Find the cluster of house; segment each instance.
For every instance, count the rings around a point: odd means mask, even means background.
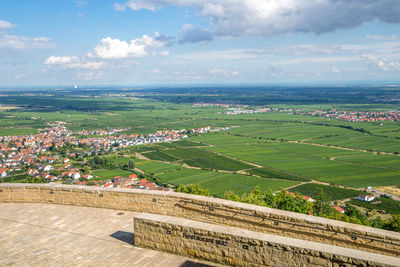
[[[74,133],[83,136],[94,135],[98,136],[111,135],[123,132],[124,131],[128,130],[129,129],[124,129],[120,128],[122,129],[117,129],[99,130],[95,130],[87,131],[89,130],[78,131]]]
[[[230,108],[229,111],[222,113],[225,114],[235,115],[240,114],[248,114],[263,113],[276,111],[285,112],[299,112],[303,111],[299,109],[285,108],[264,108],[252,109],[234,108]]]
[[[217,103],[212,103],[199,102],[195,103],[191,106],[198,107],[221,107],[225,108],[236,107],[248,107],[248,105],[235,104]]]
[[[252,109],[233,108],[230,108],[229,111],[224,112],[224,114],[234,115],[241,114],[247,114],[262,113],[269,112],[273,110],[270,108]]]
[[[328,118],[340,120],[344,121],[357,122],[369,121],[370,122],[393,121],[400,121],[400,111],[380,112],[367,112],[345,111],[330,110],[328,111],[317,111],[301,113],[301,115],[308,115]]]
[[[64,178],[69,178],[73,180],[77,180],[83,177],[79,170],[70,165],[69,160],[84,154],[89,156],[94,155],[102,150],[114,151],[121,147],[126,147],[150,143],[167,142],[180,140],[193,133],[205,133],[213,130],[210,126],[186,130],[187,129],[156,131],[156,133],[145,135],[127,135],[122,133],[125,129],[115,129],[88,131],[80,131],[74,132],[67,129],[62,122],[57,122],[57,126],[40,130],[40,133],[36,134],[20,136],[6,136],[0,137],[0,179],[9,176],[16,171],[21,171],[29,168],[26,174],[36,177],[40,177],[49,181],[54,181]],[[78,147],[82,148],[73,152],[66,153],[66,158],[62,158],[54,152],[54,148],[59,148],[68,144],[71,147]],[[42,156],[43,153],[50,154],[56,154],[51,156]],[[57,175],[51,175],[52,171],[56,171]],[[79,138],[79,136],[87,136],[83,138]],[[152,188],[147,185],[146,188]]]

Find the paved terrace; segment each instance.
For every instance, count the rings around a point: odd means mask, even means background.
[[[95,208],[33,203],[0,203],[0,249],[1,253],[0,266],[172,266],[179,266],[183,267],[196,266],[200,267],[217,266],[214,264],[201,262],[193,259],[146,249],[138,248],[133,246],[133,217],[136,213],[134,212]]]

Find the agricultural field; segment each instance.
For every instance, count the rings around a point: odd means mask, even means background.
[[[368,186],[387,185],[395,185],[400,183],[400,173],[398,169],[392,168],[385,168],[381,166],[377,166],[373,163],[362,163],[342,161],[342,157],[345,159],[353,157],[370,156],[375,156],[381,165],[390,164],[395,164],[400,161],[397,155],[393,155],[392,158],[382,157],[388,155],[375,155],[374,153],[348,150],[297,143],[280,142],[248,143],[244,145],[225,145],[230,136],[224,134],[225,138],[224,142],[220,145],[213,141],[213,146],[206,147],[206,149],[246,161],[260,166],[269,169],[286,172],[295,176],[300,176],[307,179],[312,179],[324,181],[333,184],[338,184],[360,188]],[[207,136],[193,138],[207,144]],[[389,163],[391,159],[395,163]]]
[[[97,169],[93,171],[92,172],[91,174],[95,176],[98,176],[98,178],[93,178],[93,180],[101,180],[112,179],[113,177],[120,176],[124,176],[126,177],[133,173],[132,172],[119,169],[111,169],[113,170],[105,169]]]
[[[306,181],[310,181],[310,179],[279,170],[276,170],[264,168],[256,168],[248,170],[249,173],[265,178],[269,178],[280,179],[298,181],[304,182]]]
[[[121,90],[118,98],[113,90],[83,90],[78,93],[49,91],[31,95],[17,94],[10,92],[8,96],[0,97],[0,104],[11,105],[15,109],[1,110],[0,115],[0,136],[30,134],[53,125],[55,121],[62,121],[70,130],[121,128],[127,129],[124,133],[144,135],[162,130],[189,129],[208,126],[212,128],[227,128],[221,131],[202,134],[189,134],[189,138],[178,142],[151,144],[126,148],[125,157],[110,157],[116,165],[127,165],[136,152],[151,160],[135,159],[136,167],[148,173],[152,173],[174,184],[198,182],[211,188],[217,186],[213,194],[223,195],[223,187],[242,193],[257,185],[267,190],[276,190],[283,187],[314,180],[361,189],[370,186],[395,186],[400,184],[400,123],[396,121],[374,122],[348,122],[313,116],[300,115],[293,111],[277,110],[265,113],[233,115],[225,114],[227,108],[214,106],[200,107],[191,105],[199,101],[226,101],[225,103],[245,104],[251,108],[266,107],[310,111],[332,109],[362,111],[398,110],[398,105],[371,102],[389,92],[383,90],[378,94],[352,88],[358,92],[357,101],[353,100],[354,95],[336,88],[321,91],[326,95],[315,97],[320,93],[319,89],[298,89],[308,97],[288,89],[283,96],[280,90],[247,89],[254,94],[244,95],[242,90],[220,89],[220,94],[210,91],[204,96],[196,87],[195,94],[182,94],[180,90],[160,91],[154,90],[147,94],[140,91],[138,95]],[[103,178],[127,174],[123,169],[110,170],[102,169],[93,171]],[[331,96],[337,103],[326,97]],[[364,98],[363,94],[373,94]],[[209,171],[210,168],[221,172]]]
[[[159,174],[158,173],[166,172],[172,170],[180,169],[181,167],[176,165],[164,163],[162,162],[149,160],[145,160],[143,161],[138,161],[140,162],[135,161],[136,163],[136,168],[149,173]]]
[[[271,192],[290,186],[296,185],[296,182],[270,179],[266,178],[260,178],[236,174],[203,170],[191,169],[184,169],[178,170],[159,175],[160,179],[165,182],[176,185],[183,184],[199,184],[208,189],[209,187],[210,193],[218,197],[223,197],[226,191],[231,190],[240,195],[244,193],[249,193],[258,185],[262,191]]]
[[[327,200],[341,200],[349,198],[353,198],[358,197],[361,192],[356,190],[343,188],[312,183],[306,183],[308,184],[303,184],[292,188],[288,191],[294,192],[298,192],[304,195],[309,196],[315,199],[319,198],[318,197],[318,194],[322,192]]]
[[[174,156],[168,154],[162,151],[150,151],[152,152],[142,153],[142,155],[152,160],[156,160],[169,162],[173,162],[179,160],[181,160],[180,159]]]
[[[5,128],[1,127],[0,130],[0,136],[4,136],[21,135],[25,135],[37,133],[37,130],[32,128]]]

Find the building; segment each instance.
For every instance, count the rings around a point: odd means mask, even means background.
[[[376,198],[372,195],[360,194],[358,198],[358,200],[368,202],[374,201],[373,200]]]
[[[9,168],[2,168],[4,169],[0,169],[0,178],[3,178],[8,176],[8,171],[7,173],[8,169]]]
[[[341,213],[345,213],[345,210],[339,206],[334,206],[333,208],[339,212]]]

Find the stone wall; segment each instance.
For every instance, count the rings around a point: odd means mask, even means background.
[[[319,243],[268,234],[264,234],[234,227],[218,226],[196,221],[180,218],[146,213],[142,213],[134,217],[135,237],[135,246],[159,250],[182,255],[208,260],[219,263],[237,266],[351,266],[400,266],[399,258],[351,249],[328,245],[323,245]]]
[[[254,231],[290,237],[378,253],[388,255],[400,256],[400,233],[394,232],[307,215],[236,202],[220,199],[172,192],[126,189],[109,189],[94,187],[42,184],[0,184],[0,202],[33,202],[106,208],[139,212],[146,212],[181,217],[216,224],[232,226]]]

